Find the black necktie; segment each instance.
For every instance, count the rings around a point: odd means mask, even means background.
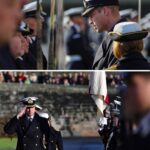
[[[33,119],[31,118],[29,118],[30,123],[31,123]]]
[[[31,118],[27,118],[27,126],[28,128],[31,124],[33,119]]]

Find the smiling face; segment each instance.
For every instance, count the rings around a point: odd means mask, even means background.
[[[0,0],[0,20],[1,24],[0,31],[0,43],[4,43],[8,41],[13,35],[16,29],[17,25],[21,18],[22,14],[20,8],[20,3],[19,5],[18,0]]]

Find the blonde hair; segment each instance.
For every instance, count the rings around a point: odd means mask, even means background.
[[[114,41],[113,44],[113,52],[114,56],[118,59],[125,55],[129,53],[136,52],[141,52],[143,49],[143,40],[138,40],[134,41],[124,42],[120,42]]]

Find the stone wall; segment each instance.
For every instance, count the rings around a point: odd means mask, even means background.
[[[32,84],[28,85],[11,83],[6,83],[4,84],[0,84],[0,121],[1,126],[0,129],[0,135],[4,135],[3,131],[3,127],[7,120],[16,114],[18,110],[21,105],[19,102],[23,97],[30,96],[35,96],[39,98],[39,105],[43,107],[43,111],[49,113],[53,118],[56,126],[60,129],[61,127],[64,132],[64,134],[70,136],[74,135],[81,136],[79,135],[82,134],[77,131],[72,131],[75,133],[72,133],[68,132],[77,128],[78,128],[79,131],[80,122],[81,123],[83,127],[84,122],[89,121],[94,117],[92,116],[96,116],[96,107],[93,101],[90,97],[88,93],[88,87],[82,86],[64,86],[36,84]],[[71,130],[67,131],[66,126],[70,125]]]
[[[15,115],[21,106],[22,105],[18,102],[23,98],[29,96],[35,96],[39,98],[39,105],[43,107],[43,112],[45,112],[49,113],[52,117],[54,126],[60,130],[62,130],[64,136],[98,136],[97,132],[97,128],[96,115],[97,109],[95,104],[91,98],[88,93],[88,86],[72,86],[54,85],[32,84],[27,85],[23,84],[11,83],[6,83],[4,84],[0,84],[0,135],[4,136],[3,128],[6,123],[9,119]],[[111,89],[109,93],[115,93],[116,91],[115,89]],[[87,131],[88,128],[88,133]]]

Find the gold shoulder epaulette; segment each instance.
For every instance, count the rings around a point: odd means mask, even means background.
[[[117,70],[117,65],[113,65],[110,67],[105,69],[108,70]]]

